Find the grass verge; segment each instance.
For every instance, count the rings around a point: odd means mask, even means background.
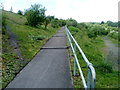
[[[82,49],[88,59],[93,65],[96,71],[96,88],[117,88],[119,87],[118,78],[119,80],[118,74],[120,74],[120,72],[114,71],[113,72],[112,65],[112,64],[106,61],[105,58],[103,51],[103,49],[105,46],[103,41],[101,37],[98,37],[94,39],[90,39],[87,35],[87,32],[85,31],[79,30],[78,32],[77,28],[76,30],[73,30],[73,28],[69,27],[69,29],[72,34]],[[77,67],[76,74],[76,76],[73,76],[73,78],[74,88],[83,88],[83,86],[81,78]],[[82,57],[77,50],[77,54],[78,58],[80,64],[86,81],[87,81],[87,72],[88,74],[87,68],[88,70],[87,66]],[[73,73],[74,57],[71,57],[70,61],[71,63],[72,75]],[[77,30],[77,32],[75,31]]]

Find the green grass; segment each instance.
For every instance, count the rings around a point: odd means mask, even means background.
[[[75,30],[71,30],[74,28],[69,27],[70,32],[71,32],[78,43],[82,49],[88,59],[93,65],[95,67],[96,73],[96,88],[118,88],[118,73],[120,72],[113,71],[111,63],[110,63],[105,60],[105,56],[104,55],[103,50],[105,46],[104,42],[101,37],[98,36],[96,39],[91,39],[87,36],[87,32],[82,30],[77,31],[77,33]],[[77,52],[77,53],[80,65],[81,65],[83,72],[84,75],[87,82],[87,73],[88,73],[86,64],[83,59],[81,55],[80,55],[78,51]],[[83,88],[82,81],[80,77],[79,76],[79,72],[77,68],[77,76],[73,76],[74,89],[75,88]],[[73,62],[74,64],[73,60],[74,58],[72,57],[70,61],[71,62],[72,74],[73,72]]]
[[[6,86],[15,76],[28,62],[32,60],[33,57],[37,54],[41,47],[45,44],[48,39],[52,37],[59,29],[57,28],[53,28],[49,25],[47,30],[44,29],[44,26],[43,26],[36,28],[29,26],[25,25],[26,20],[25,16],[17,15],[19,14],[12,13],[5,11],[3,11],[3,14],[6,18],[6,25],[10,27],[11,31],[12,32],[17,36],[18,44],[20,48],[21,53],[24,58],[23,63],[19,61],[17,56],[15,52],[14,51],[14,47],[10,45],[9,39],[9,35],[6,32],[6,30],[3,30],[4,32],[2,39],[3,37],[3,45],[2,45],[5,52],[4,51],[2,55],[3,61],[2,59],[3,66],[2,64],[3,68],[2,73],[3,73],[2,82],[2,87],[5,88]]]

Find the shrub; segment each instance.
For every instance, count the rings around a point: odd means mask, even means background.
[[[27,10],[25,14],[27,17],[28,24],[31,26],[35,26],[34,27],[38,25],[39,24],[43,23],[44,21],[45,13],[46,9],[41,6],[43,5],[37,4],[33,4],[35,5],[31,5],[31,8]]]
[[[112,73],[113,69],[112,70],[112,65],[109,63],[105,61],[103,61],[100,63],[96,66],[94,66],[102,72],[107,73]]]
[[[51,22],[51,26],[54,28],[58,28],[59,27],[59,23],[58,20],[52,20]]]
[[[36,36],[33,36],[32,39],[35,40],[41,40],[46,39],[46,36],[40,35]]]
[[[90,28],[88,32],[89,39],[90,38],[95,38],[99,35],[107,35],[108,34],[108,30],[104,30],[106,29],[100,26],[94,26]]]
[[[78,23],[77,25],[77,29],[78,28],[82,30],[85,30],[89,27],[84,23]]]
[[[72,26],[76,27],[77,25],[77,21],[71,18],[66,21],[67,26]]]
[[[18,10],[17,14],[22,15],[23,15],[23,12],[20,10]]]
[[[79,29],[75,27],[71,26],[69,26],[69,29],[73,32],[79,32]]]
[[[109,34],[110,37],[116,39],[120,38],[119,37],[118,33],[117,32],[113,32]]]

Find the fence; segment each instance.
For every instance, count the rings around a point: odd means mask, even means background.
[[[67,27],[66,25],[65,28],[66,32],[70,45],[70,46],[74,56],[74,77],[76,74],[76,69],[78,67],[79,72],[83,83],[84,88],[88,89],[89,88],[95,88],[96,75],[95,70],[92,64],[89,62],[84,53],[74,38]],[[81,69],[79,61],[77,57],[76,51],[78,48],[79,52],[82,56],[88,67],[88,78],[87,83],[86,83],[83,73],[82,69]],[[74,47],[73,45],[74,43]],[[75,66],[77,65],[77,67]],[[91,81],[92,79],[92,83]]]

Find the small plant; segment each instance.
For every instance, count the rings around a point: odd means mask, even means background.
[[[37,35],[39,36],[33,36],[32,39],[35,40],[42,40],[47,38],[48,37],[41,35]]]
[[[79,32],[80,30],[78,28],[71,26],[69,26],[69,29],[74,32]]]
[[[107,73],[112,73],[113,69],[112,70],[112,65],[109,63],[105,61],[100,62],[96,67],[102,72]]]

